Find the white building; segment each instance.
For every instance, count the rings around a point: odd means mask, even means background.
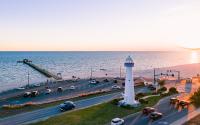
[[[134,83],[133,79],[134,79],[133,75],[133,71],[132,68],[134,67],[134,63],[131,57],[129,55],[126,59],[125,64],[124,62],[125,69],[126,67],[126,72],[125,85],[124,100],[123,99],[121,103],[127,105],[137,106],[139,103],[139,102],[135,100],[135,94],[134,87]]]

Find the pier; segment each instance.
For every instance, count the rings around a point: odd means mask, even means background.
[[[22,60],[24,61],[18,61],[18,63],[23,63],[31,67],[39,72],[49,78],[53,78],[57,80],[61,80],[63,78],[59,76],[52,73],[47,70],[40,67],[32,63],[32,61],[27,59]]]

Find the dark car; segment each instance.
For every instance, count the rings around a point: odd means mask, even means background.
[[[61,111],[65,111],[74,109],[75,108],[75,104],[71,101],[67,101],[62,104],[61,103],[59,107]]]
[[[30,97],[31,96],[31,92],[25,92],[23,96],[26,97]]]
[[[170,99],[170,104],[176,104],[179,100],[176,98],[174,97]]]
[[[156,87],[152,86],[154,85],[150,85],[147,87],[151,90],[156,90]]]
[[[63,90],[63,88],[62,87],[58,87],[57,91],[60,92],[64,91]]]
[[[147,115],[155,111],[155,108],[151,107],[145,107],[143,110],[143,114]]]
[[[39,93],[38,91],[32,91],[31,93],[31,97],[35,97],[40,94]]]
[[[151,118],[149,119],[156,120],[162,118],[163,114],[159,112],[152,112],[149,117]]]
[[[182,100],[183,101],[180,101],[178,105],[184,107],[189,105],[190,103],[186,101]]]

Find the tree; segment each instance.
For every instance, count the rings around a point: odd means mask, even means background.
[[[171,94],[175,94],[178,93],[177,89],[175,87],[171,87],[169,90],[170,95]]]
[[[165,80],[161,80],[157,83],[161,86],[164,86],[165,84]]]
[[[190,99],[192,103],[193,102],[195,106],[200,107],[200,88],[195,92],[194,93],[191,97]]]

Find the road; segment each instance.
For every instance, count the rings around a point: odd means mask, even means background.
[[[34,111],[17,115],[6,118],[0,119],[0,124],[3,125],[19,125],[33,121],[38,120],[44,119],[61,113],[58,106],[54,106],[54,107],[47,108]],[[108,101],[112,99],[120,96],[120,93],[112,93],[114,94],[110,94],[96,97],[88,99],[77,101],[75,102],[76,106],[76,109],[85,108],[89,106],[90,106],[101,103]]]
[[[53,106],[55,107],[51,107],[38,110],[21,114],[20,114],[13,116],[1,119],[0,120],[0,125],[19,125],[33,122],[49,118],[50,117],[60,114],[62,114],[61,113],[58,106]],[[84,108],[98,104],[109,101],[115,98],[119,98],[121,95],[121,93],[119,92],[110,94],[107,95],[99,96],[91,98],[78,101],[75,102],[76,106],[76,109],[79,109]],[[136,93],[140,92],[144,92],[148,91],[147,88],[143,87],[145,88],[136,88]]]
[[[125,125],[169,125],[179,119],[185,116],[190,112],[193,112],[195,109],[195,107],[191,105],[187,108],[187,107],[183,109],[179,108],[177,110],[177,107],[173,105],[170,105],[169,102],[171,97],[166,97],[159,101],[159,103],[154,107],[156,110],[157,111],[163,113],[163,117],[161,119],[154,121],[149,120],[149,116],[142,115],[142,113],[133,114],[133,115],[126,118],[125,119]],[[182,93],[177,97],[184,99],[195,90],[197,85],[195,84],[186,84],[178,86],[177,85],[178,89],[182,89],[183,93]]]

